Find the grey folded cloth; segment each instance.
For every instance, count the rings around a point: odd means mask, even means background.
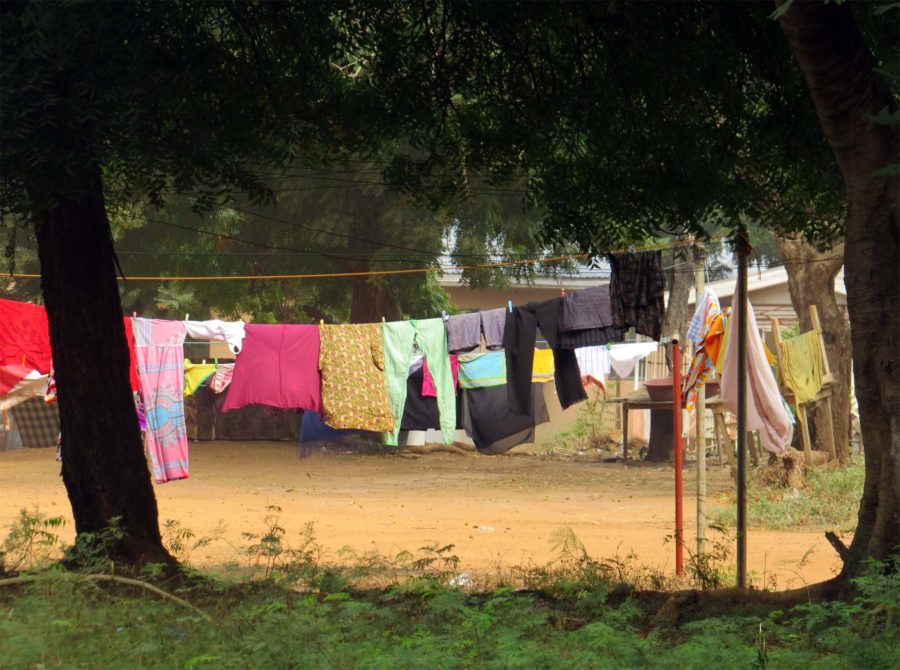
[[[610,296],[610,286],[605,284],[581,290],[567,293],[562,300],[559,322],[559,333],[598,328],[604,328],[613,326],[613,317]]]
[[[501,308],[481,312],[481,330],[484,336],[485,343],[487,348],[493,350],[502,349],[505,331],[507,315],[507,309]]]
[[[448,338],[448,349],[450,353],[467,352],[479,346],[481,334],[481,316],[478,312],[450,316],[446,322]]]

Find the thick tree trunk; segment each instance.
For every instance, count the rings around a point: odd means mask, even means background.
[[[39,213],[36,227],[42,279],[41,284],[48,317],[58,394],[62,439],[62,476],[72,506],[77,537],[82,542],[109,527],[115,518],[124,535],[104,549],[115,560],[137,565],[152,562],[175,563],[162,545],[158,523],[158,510],[137,423],[129,380],[129,358],[115,273],[113,245],[98,172],[86,178],[86,191],[95,194],[78,201],[62,200],[52,208]]]
[[[838,304],[834,288],[835,278],[843,264],[843,243],[823,252],[817,251],[815,247],[799,238],[784,238],[778,240],[779,253],[787,271],[789,290],[793,307],[799,318],[802,333],[811,330],[812,325],[808,310],[810,305],[816,305],[819,314],[826,354],[835,382],[833,387],[832,408],[836,448],[841,461],[845,461],[849,450],[851,352],[850,343],[850,329],[842,309]],[[818,438],[816,442],[824,445],[824,436],[827,429],[827,419],[821,406],[817,406],[813,413],[812,427]]]
[[[875,63],[856,24],[850,5],[800,0],[779,19],[812,96],[824,133],[834,152],[846,186],[848,206],[845,243],[845,281],[847,285],[854,369],[866,461],[865,483],[856,529],[842,574],[845,578],[856,573],[864,556],[882,559],[897,552],[900,544],[900,367],[897,348],[900,325],[900,179],[874,176],[873,172],[896,161],[900,151],[900,129],[895,125],[878,125],[870,119],[884,109],[895,111],[898,105],[874,69]]]

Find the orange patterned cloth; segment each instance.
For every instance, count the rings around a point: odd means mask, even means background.
[[[327,425],[337,429],[358,429],[379,432],[390,432],[394,430],[395,422],[386,387],[381,324],[320,325],[320,346],[319,365],[322,381],[321,399],[323,420]]]

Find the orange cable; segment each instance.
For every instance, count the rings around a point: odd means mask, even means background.
[[[137,276],[123,278],[132,281],[211,281],[305,279],[338,278],[347,277],[410,274],[418,273],[447,272],[472,269],[485,269],[565,261],[588,257],[589,253],[569,255],[537,259],[506,261],[485,264],[391,270],[382,270],[334,273],[289,274],[283,275],[243,275],[221,276]],[[606,253],[657,250],[685,246],[692,243],[684,241],[643,247],[632,247]],[[6,275],[15,278],[41,278],[40,274],[13,273]],[[119,281],[124,279],[119,275]]]

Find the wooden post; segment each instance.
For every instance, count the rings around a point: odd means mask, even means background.
[[[735,238],[735,251],[738,263],[737,281],[736,290],[734,295],[737,300],[736,311],[736,320],[739,327],[737,334],[732,327],[732,335],[737,337],[738,370],[737,379],[737,502],[736,574],[736,584],[738,588],[746,588],[747,584],[747,435],[747,324],[747,258],[750,248],[746,227],[742,227]]]
[[[681,377],[681,355],[678,333],[672,339],[673,385],[673,443],[675,476],[675,534],[676,556],[675,561],[676,575],[680,577],[684,575],[683,560],[684,545],[683,522],[683,478],[682,455],[682,400]]]
[[[696,434],[697,454],[696,459],[697,481],[696,508],[696,536],[697,556],[702,557],[705,553],[705,546],[707,518],[706,446],[706,393],[704,384],[698,391],[695,405],[696,417]],[[698,253],[700,262],[695,269],[695,308],[699,306],[705,287],[705,264],[702,245],[697,245]]]

